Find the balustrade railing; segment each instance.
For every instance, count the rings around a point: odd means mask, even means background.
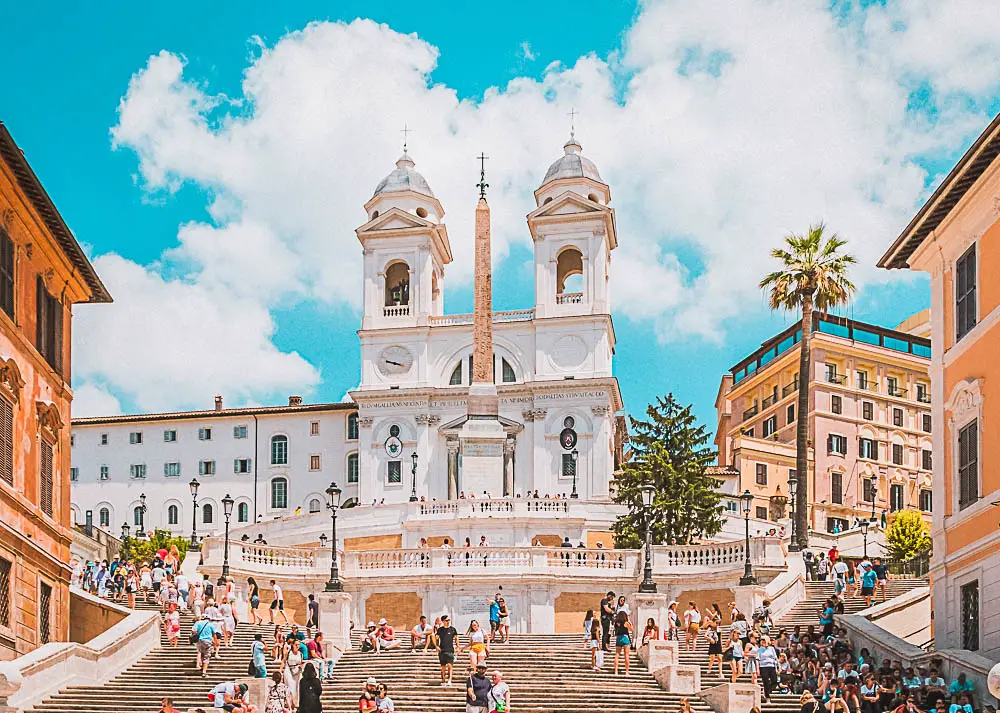
[[[566,304],[579,304],[583,302],[583,293],[562,293],[556,295],[556,303],[561,305]]]
[[[419,504],[418,516],[456,515],[460,517],[481,515],[486,516],[515,515],[530,513],[568,513],[570,509],[570,501],[565,499],[519,498],[500,498],[488,499],[467,498],[456,500],[423,502]]]
[[[493,313],[493,323],[499,323],[529,321],[533,319],[535,315],[534,309],[525,309],[521,310],[516,310],[496,312]],[[458,315],[451,315],[431,316],[429,319],[431,325],[436,326],[469,325],[473,323],[473,314],[460,314]]]
[[[235,554],[237,560],[251,568],[257,567],[266,568],[310,570],[316,567],[316,551],[310,548],[273,546],[237,543],[230,543],[230,555],[232,559]]]
[[[745,545],[742,541],[737,543],[721,543],[700,545],[663,547],[659,551],[660,556],[667,569],[678,567],[702,567],[712,569],[722,566],[741,565],[745,562],[746,554]]]
[[[343,574],[347,577],[364,577],[388,574],[398,576],[407,572],[418,577],[437,572],[445,574],[463,570],[473,575],[482,570],[513,570],[524,574],[539,573],[557,569],[585,570],[595,576],[627,577],[636,575],[640,556],[638,550],[615,550],[571,548],[520,547],[466,547],[462,548],[428,548],[346,552]]]
[[[384,317],[393,317],[408,316],[410,312],[409,305],[396,305],[392,306],[384,306]]]

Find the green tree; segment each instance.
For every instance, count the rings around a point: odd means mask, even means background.
[[[856,262],[854,256],[840,252],[846,241],[834,234],[826,238],[824,224],[810,226],[806,235],[789,234],[785,239],[785,247],[773,249],[770,255],[781,263],[781,268],[764,276],[759,286],[768,292],[769,308],[801,312],[801,330],[796,437],[796,471],[798,478],[795,507],[795,525],[796,543],[803,548],[808,547],[808,509],[811,497],[808,491],[809,391],[813,313],[816,308],[825,314],[830,308],[846,304],[855,290],[855,286],[848,278],[848,267]]]
[[[894,514],[885,534],[888,555],[893,558],[901,560],[907,560],[930,551],[932,544],[929,532],[929,527],[917,510],[900,510]]]
[[[157,550],[162,549],[169,551],[172,546],[176,545],[181,555],[182,560],[190,545],[189,539],[182,536],[172,536],[170,532],[156,529],[151,538],[143,538],[129,537],[124,540],[119,555],[122,560],[148,561],[152,559]]]
[[[618,519],[614,526],[616,547],[636,548],[644,541],[644,512],[639,487],[650,483],[656,488],[652,508],[652,539],[654,543],[689,544],[696,538],[714,535],[721,529],[720,499],[715,480],[705,475],[706,467],[715,459],[715,452],[708,447],[709,433],[705,427],[697,425],[690,406],[682,406],[669,394],[646,407],[647,422],[632,418],[629,440],[631,454],[615,481],[615,502],[628,506],[629,512]]]

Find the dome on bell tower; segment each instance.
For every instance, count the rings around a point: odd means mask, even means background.
[[[373,195],[377,196],[388,193],[410,191],[433,197],[434,193],[425,178],[414,168],[415,164],[405,147],[404,152],[396,162],[396,168],[387,175],[377,186]]]
[[[570,178],[585,178],[604,183],[594,162],[582,155],[582,147],[572,132],[570,138],[563,146],[564,155],[549,166],[541,185],[543,186],[555,180]]]

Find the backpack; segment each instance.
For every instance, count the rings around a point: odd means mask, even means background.
[[[756,607],[752,615],[753,622],[761,621],[765,620],[767,616],[767,609],[761,605]]]
[[[214,587],[209,580],[205,580],[203,590],[205,599],[214,598]]]

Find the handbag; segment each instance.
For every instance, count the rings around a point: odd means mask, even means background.
[[[248,665],[247,675],[250,677],[256,677],[257,671],[255,666],[252,660],[251,660]]]

